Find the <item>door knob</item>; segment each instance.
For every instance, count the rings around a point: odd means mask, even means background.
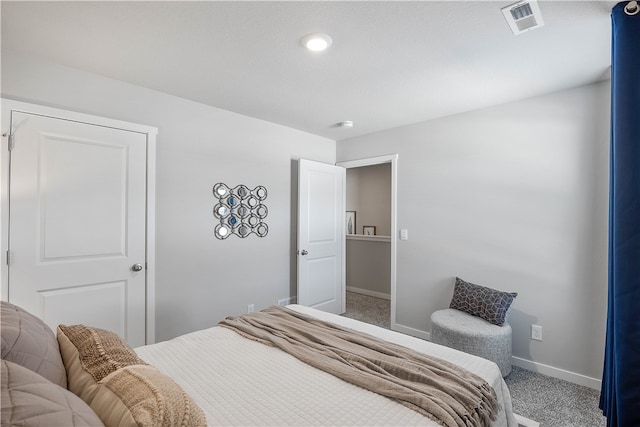
[[[136,263],[138,264],[135,264],[131,267],[132,271],[141,271],[143,268],[142,264]]]
[[[303,257],[304,256],[308,254],[308,253],[307,251],[303,249],[300,253]]]

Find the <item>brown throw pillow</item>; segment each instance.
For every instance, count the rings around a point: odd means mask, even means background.
[[[86,401],[106,425],[131,426],[206,426],[206,419],[201,409],[183,389],[173,380],[139,358],[133,350],[113,332],[81,325],[68,326],[60,325],[58,329],[58,339],[62,356],[68,375],[69,389]]]
[[[2,301],[0,305],[1,329],[1,358],[18,364],[33,371],[63,388],[67,388],[66,374],[54,333],[42,320],[18,306]]]

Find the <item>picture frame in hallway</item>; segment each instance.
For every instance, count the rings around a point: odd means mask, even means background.
[[[376,226],[363,226],[363,235],[374,236],[376,235]]]
[[[346,234],[356,234],[356,211],[346,211],[345,224],[345,230]]]

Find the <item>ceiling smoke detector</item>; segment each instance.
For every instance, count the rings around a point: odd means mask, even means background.
[[[544,25],[540,10],[537,1],[533,0],[528,1],[521,1],[513,4],[501,9],[504,16],[512,31],[516,35],[538,28]]]

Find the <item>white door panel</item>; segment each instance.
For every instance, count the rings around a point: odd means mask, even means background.
[[[92,284],[38,292],[43,310],[42,318],[48,325],[75,324],[99,325],[100,328],[116,332],[122,337],[127,336],[126,325],[126,282],[120,282]],[[69,311],[70,306],[75,308]]]
[[[81,140],[43,134],[40,146],[40,176],[38,192],[42,239],[42,261],[76,257],[124,256],[126,251],[127,163],[127,146],[110,146],[86,140]]]
[[[345,312],[346,296],[344,256],[344,231],[345,169],[337,166],[301,159],[299,165],[298,254],[298,303],[303,305],[338,314]]]
[[[315,306],[329,304],[335,301],[340,301],[340,297],[341,288],[334,286],[327,286],[327,284],[333,283],[340,272],[337,257],[333,256],[322,258],[316,258],[308,261],[308,270],[309,288],[308,299],[313,302]]]
[[[53,330],[60,323],[81,323],[116,331],[132,346],[145,344],[145,307],[146,289],[145,270],[133,271],[132,264],[145,264],[146,166],[146,134],[67,120],[13,111],[11,119],[15,145],[11,153],[9,248],[11,255],[9,270],[9,301],[21,306],[42,318]]]

